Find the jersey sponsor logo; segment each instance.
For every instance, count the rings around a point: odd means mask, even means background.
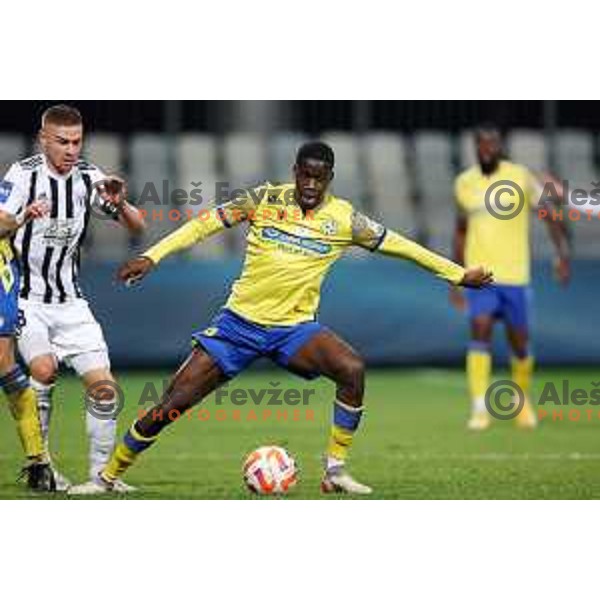
[[[9,198],[11,194],[12,190],[14,186],[12,182],[4,180],[0,181],[0,203],[5,203]]]
[[[331,245],[314,239],[300,237],[291,233],[287,233],[272,227],[267,227],[262,230],[262,237],[267,240],[283,244],[289,246],[300,248],[307,251],[323,255],[331,252]]]
[[[44,243],[48,246],[69,246],[76,236],[76,228],[74,219],[69,219],[65,220],[54,220],[48,225],[43,234]]]
[[[321,231],[324,235],[333,236],[337,234],[339,229],[337,221],[330,219],[326,221],[321,225]]]

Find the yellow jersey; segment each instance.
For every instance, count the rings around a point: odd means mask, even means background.
[[[467,218],[467,227],[465,251],[465,266],[469,267],[482,265],[492,271],[496,283],[508,285],[527,285],[530,280],[530,210],[540,197],[540,187],[534,175],[524,166],[506,161],[501,161],[495,172],[488,176],[483,173],[478,164],[460,173],[455,182],[455,198],[459,211]],[[488,204],[486,207],[486,193],[488,197]]]
[[[156,264],[167,255],[190,246],[217,232],[244,222],[248,222],[247,247],[242,274],[234,283],[226,306],[237,314],[257,324],[271,326],[286,326],[314,320],[319,305],[321,285],[326,274],[347,248],[353,245],[412,260],[454,284],[459,284],[465,274],[463,268],[405,238],[353,209],[350,202],[328,194],[316,209],[304,213],[296,201],[294,184],[274,185],[267,183],[221,206],[205,212],[184,225],[144,253]]]

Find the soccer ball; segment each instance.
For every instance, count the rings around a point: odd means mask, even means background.
[[[242,469],[245,483],[252,492],[263,495],[284,494],[297,483],[297,471],[294,459],[285,449],[275,446],[263,446],[250,453],[245,460]]]

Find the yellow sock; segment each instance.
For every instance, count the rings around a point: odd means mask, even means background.
[[[353,432],[334,424],[331,428],[331,433],[327,450],[327,455],[334,458],[341,463],[345,462],[348,452],[348,450],[352,443],[353,439]]]
[[[472,349],[468,351],[466,364],[468,385],[470,395],[473,405],[479,410],[486,410],[483,404],[486,392],[489,386],[492,362],[491,355],[488,351],[477,349]]]
[[[512,374],[512,379],[521,389],[524,393],[526,399],[530,398],[531,386],[534,364],[534,360],[532,356],[528,356],[521,358],[513,356],[511,360]]]
[[[347,457],[348,451],[352,443],[354,434],[359,427],[363,412],[363,406],[351,406],[336,399],[334,403],[333,423],[332,424],[330,437],[327,449],[327,469],[333,466],[343,465]]]
[[[123,441],[117,444],[107,464],[102,472],[102,477],[109,481],[113,481],[121,477],[124,472],[133,464],[139,454],[144,450],[151,446],[156,440],[156,436],[151,438],[147,438],[138,433],[134,424],[125,435]]]
[[[14,391],[8,394],[9,405],[14,419],[15,419],[17,431],[24,451],[27,457],[32,459],[45,457],[45,452],[37,406],[37,399],[34,391],[29,387],[16,391]]]

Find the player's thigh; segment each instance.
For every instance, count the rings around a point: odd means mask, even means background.
[[[357,352],[345,341],[328,329],[323,329],[305,343],[290,359],[288,364],[290,369],[301,374],[316,374],[325,376],[340,385],[347,385],[356,388],[356,392],[362,394],[364,387],[364,362]]]
[[[182,411],[186,410],[200,401],[229,379],[216,361],[205,351],[197,345],[174,375],[167,388],[161,404],[166,408]]]
[[[478,341],[486,342],[490,341],[492,335],[494,323],[500,308],[500,300],[498,295],[498,291],[495,286],[491,286],[481,289],[467,289],[465,292],[466,296],[468,313],[472,339]]]
[[[502,290],[503,294],[503,317],[508,341],[513,351],[519,355],[523,355],[527,352],[529,341],[529,320],[531,300],[531,292],[528,286],[509,286]]]
[[[17,341],[19,351],[26,363],[31,367],[35,359],[39,358],[36,364],[40,372],[31,374],[36,378],[42,379],[47,372],[52,369],[56,370],[55,360],[50,335],[51,324],[49,318],[47,307],[41,304],[24,301],[19,301],[19,323]]]
[[[13,369],[15,365],[14,348],[14,342],[12,336],[4,335],[0,337],[0,376],[3,376]]]
[[[53,349],[60,361],[64,361],[75,369],[80,376],[84,373],[83,369],[86,365],[78,367],[73,364],[73,357],[85,355],[96,352],[100,353],[108,351],[101,326],[96,320],[86,301],[81,300],[61,305],[53,306],[51,310],[50,323],[50,341]],[[98,365],[104,367],[107,365]]]

